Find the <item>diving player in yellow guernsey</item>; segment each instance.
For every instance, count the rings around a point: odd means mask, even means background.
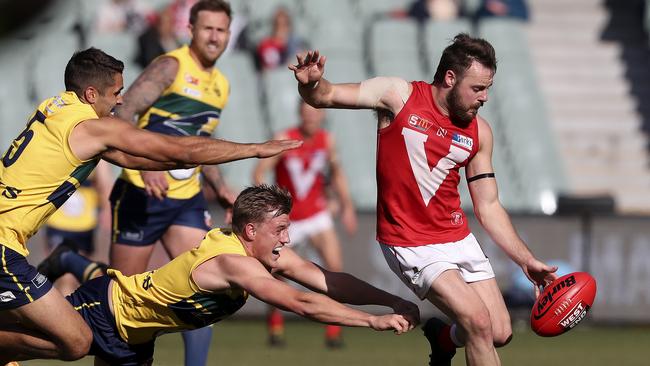
[[[245,189],[236,199],[233,211],[232,230],[214,229],[193,249],[184,253],[157,270],[130,276],[126,276],[109,268],[107,276],[102,276],[85,283],[67,299],[83,317],[93,331],[94,339],[90,354],[95,355],[95,365],[147,365],[152,363],[154,342],[157,335],[201,327],[217,322],[233,314],[244,305],[249,295],[277,307],[323,323],[371,328],[375,330],[392,330],[399,334],[412,329],[419,321],[419,311],[416,305],[377,288],[347,273],[328,271],[313,263],[303,259],[286,246],[289,242],[288,229],[291,198],[287,191],[276,186],[261,185]],[[341,304],[379,305],[391,308],[393,313],[374,315]],[[271,273],[282,275],[319,293],[302,292],[273,277]],[[59,261],[60,258],[49,257],[46,262]],[[74,252],[66,255],[82,257]]]
[[[123,63],[97,49],[91,48],[74,54],[66,67],[64,80],[66,91],[41,103],[21,133],[4,153],[0,167],[0,364],[34,358],[78,359],[87,353],[92,340],[92,333],[83,320],[57,290],[51,291],[51,283],[27,262],[27,242],[58,207],[60,207],[87,177],[101,158],[120,166],[137,169],[162,170],[191,167],[201,164],[215,164],[252,157],[268,157],[300,145],[299,141],[271,141],[259,144],[242,144],[196,136],[176,137],[154,133],[135,128],[131,123],[111,116],[112,108],[122,103]]]
[[[221,112],[226,105],[230,91],[229,80],[214,66],[226,48],[230,36],[231,8],[227,2],[220,0],[201,0],[192,6],[189,15],[189,27],[192,36],[190,44],[158,57],[143,72],[125,94],[124,104],[116,108],[116,114],[127,121],[139,118],[138,127],[163,134],[185,136],[210,136],[219,122]],[[209,167],[159,172],[125,170],[115,184],[111,197],[113,225],[109,266],[129,275],[145,271],[156,243],[160,241],[170,258],[174,258],[198,243],[212,227],[211,219],[200,183],[201,172],[205,181],[216,192],[218,201],[229,210],[236,196],[225,184],[217,167]],[[183,333],[186,366],[205,366],[212,332],[211,327]]]

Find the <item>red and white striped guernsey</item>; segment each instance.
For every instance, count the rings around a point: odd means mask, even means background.
[[[424,81],[412,82],[413,90],[405,105],[388,127],[378,130],[377,168],[378,199],[377,216],[377,240],[382,243],[398,246],[416,246],[457,241],[470,234],[465,214],[460,207],[458,188],[460,177],[459,172],[478,151],[478,124],[476,117],[465,129],[453,125],[449,118],[441,113],[433,100],[432,86]]]

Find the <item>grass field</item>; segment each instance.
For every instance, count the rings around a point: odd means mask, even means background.
[[[288,322],[286,331],[288,344],[284,350],[269,349],[266,345],[265,327],[263,321],[243,320],[229,320],[216,325],[208,365],[231,366],[263,365],[268,366],[307,365],[311,366],[398,365],[427,365],[428,344],[419,329],[401,336],[356,328],[344,329],[346,345],[344,349],[332,351],[326,350],[323,345],[323,328],[319,324],[303,321]],[[650,366],[650,328],[596,328],[583,325],[557,338],[541,338],[525,328],[516,331],[513,341],[506,347],[499,350],[503,365],[547,366],[551,365],[600,366]],[[182,365],[182,342],[179,334],[164,335],[157,341],[154,365]],[[65,363],[54,361],[31,361],[20,363],[27,366],[58,365]],[[462,350],[455,358],[453,366],[465,365]],[[92,365],[92,358],[86,358],[71,365]]]

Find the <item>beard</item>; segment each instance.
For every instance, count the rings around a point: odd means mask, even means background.
[[[478,110],[482,105],[484,103],[478,102],[474,105],[468,107],[464,106],[461,100],[461,96],[459,94],[457,86],[453,86],[447,97],[447,102],[450,120],[455,124],[461,127],[465,127],[471,123],[478,113]],[[470,111],[474,108],[474,112]]]

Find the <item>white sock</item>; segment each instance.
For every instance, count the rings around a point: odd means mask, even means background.
[[[450,337],[452,341],[456,346],[457,347],[463,347],[465,344],[459,340],[457,334],[456,335],[457,330],[457,326],[455,322],[451,326],[450,333]]]

